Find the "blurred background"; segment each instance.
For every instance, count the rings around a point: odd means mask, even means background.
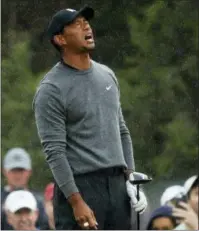
[[[38,83],[44,75],[59,59],[59,55],[45,37],[45,30],[52,15],[57,11],[64,8],[73,8],[78,9],[86,4],[92,6],[96,11],[95,18],[91,23],[94,31],[96,42],[96,49],[91,55],[94,60],[106,64],[115,71],[120,84],[123,113],[132,137],[136,167],[136,171],[143,172],[153,177],[154,181],[145,187],[152,207],[159,205],[160,195],[168,185],[179,184],[198,171],[198,108],[198,82],[197,67],[198,23],[198,0],[183,0],[179,1],[169,0],[156,1],[152,0],[90,0],[86,1],[68,0],[35,1],[29,0],[2,0],[2,38],[1,42],[2,62],[2,92],[1,97],[2,127],[1,132],[2,143],[1,150],[3,158],[7,151],[14,147],[22,147],[31,155],[33,167],[30,182],[30,188],[43,192],[47,183],[52,181],[52,175],[45,161],[37,134],[32,107],[32,100]],[[1,184],[5,183],[3,175]]]

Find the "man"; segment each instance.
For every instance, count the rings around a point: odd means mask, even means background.
[[[195,175],[191,177],[186,180],[184,184],[185,191],[187,195],[188,199],[188,202],[195,212],[197,215],[199,212],[198,206],[199,189],[199,176]]]
[[[33,104],[38,132],[46,155],[46,159],[52,171],[55,181],[54,205],[55,223],[56,229],[83,229],[88,228],[97,229],[130,229],[130,214],[131,210],[130,203],[126,188],[126,177],[124,172],[131,173],[135,170],[131,140],[129,132],[125,124],[122,114],[119,97],[119,88],[117,80],[112,70],[105,66],[90,59],[89,52],[96,48],[92,31],[88,21],[94,16],[93,8],[85,7],[78,11],[71,9],[65,9],[56,13],[49,24],[48,31],[48,35],[51,42],[60,52],[61,56],[61,60],[49,71],[41,82],[34,99]],[[139,212],[144,210],[147,204],[145,196],[142,192],[140,202],[133,200],[131,204],[134,209]],[[132,190],[132,197],[135,197],[136,190]]]
[[[172,208],[169,206],[162,206],[158,208],[153,212],[146,228],[148,230],[173,230],[175,228],[176,224],[176,222],[173,216],[172,215]]]
[[[24,190],[18,190],[12,192],[7,196],[4,207],[7,217],[8,222],[12,227],[15,230],[37,230],[36,226],[36,222],[38,218],[38,215],[37,202],[35,198],[32,193],[29,192]]]
[[[42,227],[42,229],[47,230],[54,230],[55,228],[54,220],[53,207],[53,203],[54,187],[54,183],[49,183],[46,187],[44,193],[44,205],[46,213],[48,217],[48,226],[44,227]]]
[[[185,184],[184,185],[185,191],[187,195],[187,199],[188,197],[187,203],[181,202],[179,203],[178,208],[174,208],[173,211],[173,216],[177,217],[177,218],[181,219],[181,224],[176,227],[175,230],[198,230],[199,226],[198,227],[199,222],[198,217],[198,206],[199,200],[198,202],[199,192],[199,177],[195,175],[186,180]]]
[[[11,192],[15,190],[16,189],[24,189],[29,190],[28,187],[28,183],[32,173],[32,166],[31,159],[29,155],[24,149],[20,148],[11,148],[6,154],[3,163],[3,173],[7,182],[7,185],[1,189],[1,205],[3,205],[6,198],[9,194]],[[40,213],[39,214],[39,218],[37,222],[37,227],[43,226],[46,222],[47,224],[47,218],[44,209],[43,204],[37,192],[33,191],[32,192],[37,200]],[[5,211],[2,211],[1,222],[1,229],[4,230],[8,230],[12,229],[10,225],[7,222],[6,216],[4,212]]]

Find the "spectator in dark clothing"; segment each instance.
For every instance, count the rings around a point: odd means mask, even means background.
[[[148,230],[173,230],[175,228],[176,224],[176,222],[173,216],[172,215],[172,208],[169,206],[164,206],[157,208],[152,214],[150,219],[149,220],[148,224],[146,228]]]
[[[28,184],[32,171],[31,160],[29,155],[24,149],[20,148],[14,148],[10,150],[9,150],[6,155],[3,162],[3,173],[6,179],[7,183],[7,185],[2,188],[1,189],[1,230],[12,230],[12,227],[8,224],[5,212],[4,213],[3,207],[5,200],[9,193],[17,189],[23,189],[31,191],[35,197],[37,201],[37,206],[39,210],[39,217],[37,221],[37,227],[40,227],[47,223],[47,219],[41,198],[37,192],[28,189]]]

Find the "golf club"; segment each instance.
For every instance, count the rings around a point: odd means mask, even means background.
[[[130,182],[134,185],[136,185],[137,189],[137,195],[136,195],[138,202],[140,198],[139,192],[140,186],[142,184],[150,183],[148,182],[153,181],[151,180],[153,179],[145,174],[138,172],[133,172],[133,178],[135,179],[129,179]],[[140,215],[138,211],[137,216],[137,230],[141,229],[140,228]]]

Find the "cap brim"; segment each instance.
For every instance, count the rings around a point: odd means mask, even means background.
[[[31,170],[30,166],[25,165],[21,163],[13,163],[15,164],[11,164],[4,166],[4,170],[5,169],[9,171],[14,169],[18,169]]]
[[[184,183],[184,187],[187,195],[188,192],[189,194],[189,192],[196,181],[198,177],[199,176],[195,175],[186,180],[185,185]]]
[[[17,201],[19,202],[15,202],[15,204],[13,204],[8,207],[7,206],[7,210],[8,210],[13,213],[15,213],[20,210],[23,209],[28,209],[32,211],[36,211],[37,209],[37,207],[35,206],[31,206],[30,203],[29,205],[27,201],[25,204],[23,200],[23,202]]]
[[[10,210],[12,213],[15,213],[22,209],[29,209],[31,211],[35,211],[35,209],[33,209],[26,205],[21,205],[17,207]]]

